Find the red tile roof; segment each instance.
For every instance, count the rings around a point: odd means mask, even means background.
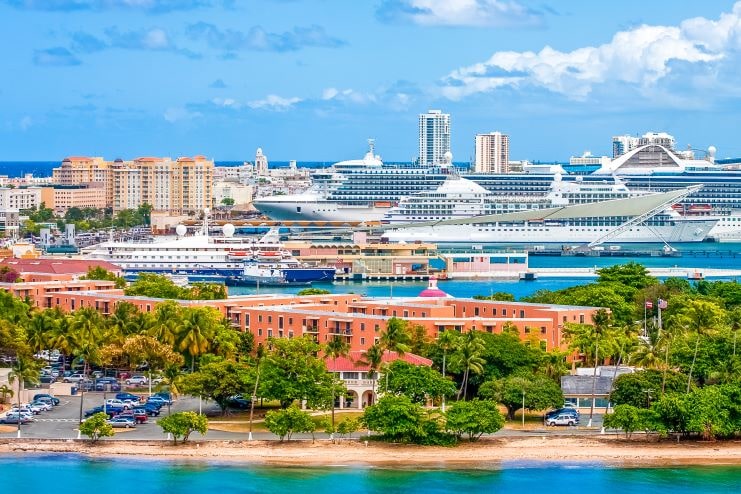
[[[101,267],[109,271],[116,273],[121,271],[120,267],[108,262],[100,260],[51,259],[28,259],[6,258],[0,262],[0,266],[6,266],[20,273],[39,273],[62,274],[85,274],[90,268]]]
[[[348,372],[355,371],[366,372],[370,370],[370,365],[359,363],[364,360],[362,351],[353,351],[346,357],[339,357],[335,359],[329,358],[325,359],[328,371],[333,372]],[[406,353],[400,357],[396,352],[386,351],[383,356],[382,362],[386,363],[395,361],[400,359],[414,365],[421,365],[432,366],[432,360],[414,354]]]

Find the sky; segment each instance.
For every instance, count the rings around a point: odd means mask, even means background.
[[[611,153],[611,135],[664,131],[675,135],[679,148],[717,146],[719,157],[741,157],[741,1],[619,0],[89,0],[0,0],[0,161],[60,160],[69,155],[116,157],[205,155],[216,160],[252,160],[259,146],[271,160],[329,161],[362,157],[368,137],[376,139],[376,151],[387,161],[411,161],[417,157],[418,115],[434,108],[451,114],[451,144],[455,162],[472,160],[475,134],[498,131],[511,135],[510,159],[563,160],[588,150],[597,155]]]

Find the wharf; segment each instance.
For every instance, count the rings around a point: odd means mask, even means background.
[[[741,278],[741,269],[688,268],[678,267],[652,267],[647,269],[648,273],[652,276],[663,278],[669,277],[673,277],[697,280],[707,278]],[[555,267],[557,268],[530,268],[529,271],[535,273],[540,277],[567,278],[597,278],[599,267],[575,268]]]
[[[415,282],[428,281],[434,273],[419,274],[415,273],[399,274],[369,273],[339,273],[335,275],[335,282],[366,282],[389,281]],[[444,276],[438,275],[437,275],[439,279],[444,279]]]

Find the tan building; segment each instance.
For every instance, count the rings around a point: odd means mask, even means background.
[[[255,191],[251,185],[246,185],[232,181],[220,181],[213,184],[214,206],[221,206],[224,199],[233,199],[235,205],[245,205],[251,203]]]
[[[106,190],[103,183],[89,183],[88,185],[80,187],[43,187],[41,190],[41,201],[48,208],[52,209],[59,214],[63,214],[73,207],[77,207],[81,209],[88,208],[102,209],[108,207]]]
[[[105,189],[106,206],[113,208],[114,212],[126,209],[135,209],[145,203],[151,204],[154,212],[163,212],[173,214],[186,214],[212,207],[212,193],[214,162],[203,156],[177,158],[177,160],[165,157],[144,157],[129,161],[118,159],[112,162],[105,161],[101,158],[74,157],[65,159],[59,168],[54,169],[54,183],[62,185],[77,185],[95,183],[102,183]]]
[[[37,208],[40,203],[41,195],[41,191],[39,187],[21,188],[12,188],[0,188],[0,209],[16,209],[18,210],[33,209]]]
[[[477,134],[475,138],[475,146],[476,150],[475,159],[475,171],[478,173],[509,173],[509,136],[498,132],[492,132],[487,134]]]

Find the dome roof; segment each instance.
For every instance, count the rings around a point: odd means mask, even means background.
[[[446,298],[451,296],[437,287],[437,278],[434,276],[430,277],[428,287],[418,294],[419,297],[436,298]]]
[[[457,177],[450,177],[442,183],[435,193],[467,194],[480,194],[489,195],[490,192],[478,184],[468,179]]]

